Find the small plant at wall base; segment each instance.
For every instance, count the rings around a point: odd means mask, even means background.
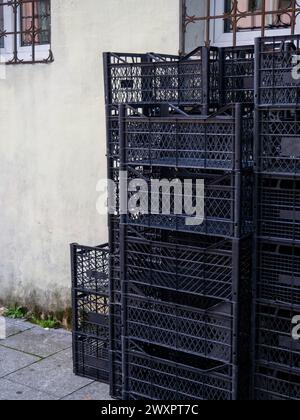
[[[23,307],[13,306],[15,307],[8,308],[8,309],[4,311],[4,316],[14,319],[23,319],[25,318],[27,313],[27,309]]]
[[[61,327],[61,322],[53,315],[47,315],[33,312],[29,312],[26,308],[19,306],[15,305],[6,309],[4,312],[4,316],[8,318],[15,319],[22,319],[26,320],[31,323],[39,326],[45,329],[56,329]]]
[[[61,327],[61,323],[54,317],[50,315],[43,319],[36,316],[37,315],[31,314],[33,315],[29,315],[27,318],[28,321],[45,329],[56,329]]]

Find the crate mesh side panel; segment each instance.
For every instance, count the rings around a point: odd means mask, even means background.
[[[257,57],[259,61],[259,73],[258,104],[266,106],[270,105],[289,106],[299,105],[300,101],[300,79],[293,77],[293,72],[295,65],[295,57],[300,55],[300,39],[299,35],[286,37],[275,37],[265,38],[260,41],[260,50]]]

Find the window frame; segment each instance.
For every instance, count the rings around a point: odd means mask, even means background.
[[[219,19],[220,20],[213,20],[211,27],[211,35],[212,45],[221,47],[224,46],[232,45],[233,41],[234,33],[225,32],[225,25],[223,20]],[[254,44],[256,38],[261,37],[261,32],[260,28],[255,30],[247,31],[238,31],[236,34],[236,46]],[[265,29],[265,36],[283,36],[291,34],[291,28],[281,28],[275,29]],[[211,0],[211,5],[212,9],[216,15],[220,15],[225,13],[225,0]],[[296,21],[296,31],[298,32],[300,30],[299,19],[299,15]]]
[[[1,59],[7,64],[23,64],[46,63],[54,62],[53,54],[51,48],[51,1],[50,4],[50,27],[49,31],[50,39],[50,43],[44,44],[39,44],[35,43],[31,45],[22,45],[21,20],[21,5],[18,0],[14,0],[12,5],[7,0],[5,0],[1,3],[4,13],[3,17],[4,23],[4,29],[8,35],[4,37],[4,47],[0,48]],[[16,7],[16,12],[12,9]]]
[[[23,15],[22,4],[21,4],[19,9],[18,20],[19,24],[19,28],[21,43],[21,47],[28,46],[31,44],[27,45],[25,44],[22,35],[26,34],[22,27],[23,21],[26,22],[26,20],[31,18],[35,19],[36,16],[43,16],[38,14],[39,10],[34,11],[38,15],[35,15],[33,9],[32,12],[32,16],[29,18]],[[45,1],[49,2],[49,10],[50,8],[49,14],[50,26],[51,24],[51,1],[49,0],[45,0]],[[46,45],[50,45],[51,41],[50,39],[49,42],[41,42],[36,44],[37,46]],[[41,2],[41,0],[39,0],[36,5],[35,8],[39,9],[39,5]],[[48,36],[50,37],[51,36],[50,32],[48,32]],[[29,0],[29,4],[32,4],[31,0],[30,2]]]
[[[300,0],[290,0],[295,2],[296,8],[295,19],[292,19],[292,25],[288,28],[269,29],[266,27],[260,29],[248,31],[226,32],[225,29],[225,21],[223,18],[225,11],[225,0],[208,0],[207,4],[203,4],[201,16],[194,16],[194,10],[189,17],[187,10],[188,6],[186,4],[188,0],[180,0],[181,16],[181,32],[180,36],[181,50],[182,53],[186,53],[186,47],[189,43],[186,37],[187,27],[190,25],[197,24],[199,31],[203,35],[202,41],[205,45],[220,46],[220,47],[249,45],[254,44],[256,38],[263,36],[278,36],[290,35],[296,33],[300,33]],[[190,31],[195,37],[195,29]],[[208,10],[209,12],[209,18],[207,18]]]

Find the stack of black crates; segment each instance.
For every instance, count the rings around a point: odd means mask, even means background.
[[[258,200],[257,213],[257,298],[256,313],[257,317],[255,383],[255,398],[263,400],[300,400],[300,340],[296,341],[292,337],[292,319],[300,313],[300,78],[298,69],[300,50],[300,35],[258,39],[256,43],[256,162],[256,180]]]
[[[205,212],[203,224],[191,225],[186,224],[186,216],[176,214],[174,206],[175,195],[171,194],[171,214],[164,214],[161,195],[157,197],[160,211],[156,214],[131,213],[120,215],[118,211],[109,217],[111,260],[110,269],[111,347],[110,356],[112,396],[126,400],[145,399],[164,400],[231,400],[248,398],[251,369],[250,339],[251,335],[251,298],[253,210],[253,131],[254,73],[253,48],[222,49],[202,47],[185,57],[164,56],[155,54],[104,54],[106,84],[108,177],[118,182],[120,171],[127,173],[128,182],[143,179],[145,184],[144,199],[151,208],[151,200],[146,193],[153,180],[205,180]],[[118,190],[117,204],[124,200]],[[190,198],[195,199],[193,189]]]
[[[109,197],[109,246],[91,248],[72,245],[74,368],[76,374],[109,383],[113,398],[128,400],[231,400],[245,399],[268,400],[300,400],[300,341],[292,338],[292,319],[300,313],[300,80],[297,68],[300,52],[300,36],[259,38],[255,47],[211,48],[201,47],[185,57],[153,54],[104,54],[106,101],[108,177],[116,182],[116,203]],[[151,213],[153,197],[148,195],[154,181],[188,180],[204,181],[204,220],[197,224],[187,223],[187,215],[175,211],[175,198],[181,193],[176,182],[171,190],[170,213],[158,192],[155,197],[156,211]],[[126,190],[130,181],[139,185],[140,202],[149,212],[120,211],[120,206],[135,198]],[[196,190],[194,186],[189,193],[190,202],[196,205]]]

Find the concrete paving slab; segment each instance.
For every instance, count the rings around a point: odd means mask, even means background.
[[[76,377],[73,373],[71,350],[67,350],[45,359],[33,365],[7,376],[7,379],[23,385],[31,387],[58,397],[63,398],[88,385],[92,383],[93,381],[87,379]]]
[[[109,394],[109,385],[93,382],[95,383],[90,384],[83,388],[66,397],[62,399],[65,400],[74,400],[78,401],[83,400],[87,401],[92,400],[96,400],[100,401],[107,400],[112,400]]]
[[[17,320],[5,318],[6,328],[6,336],[7,338],[11,336],[15,335],[28,330],[34,328],[34,325],[22,320]],[[1,339],[0,341],[0,346],[1,344]]]
[[[41,357],[47,357],[53,354],[71,347],[72,343],[72,337],[70,333],[63,330],[51,330],[47,331],[39,327],[35,327],[20,334],[9,337],[8,339],[1,342],[1,345]]]
[[[14,350],[10,349],[0,346],[0,378],[5,376],[18,370],[28,366],[35,362],[40,360],[39,358]]]
[[[40,400],[56,400],[58,399],[54,396],[49,395],[38,390],[33,389],[10,381],[5,379],[0,379],[0,401],[12,401],[25,400],[29,401]]]

